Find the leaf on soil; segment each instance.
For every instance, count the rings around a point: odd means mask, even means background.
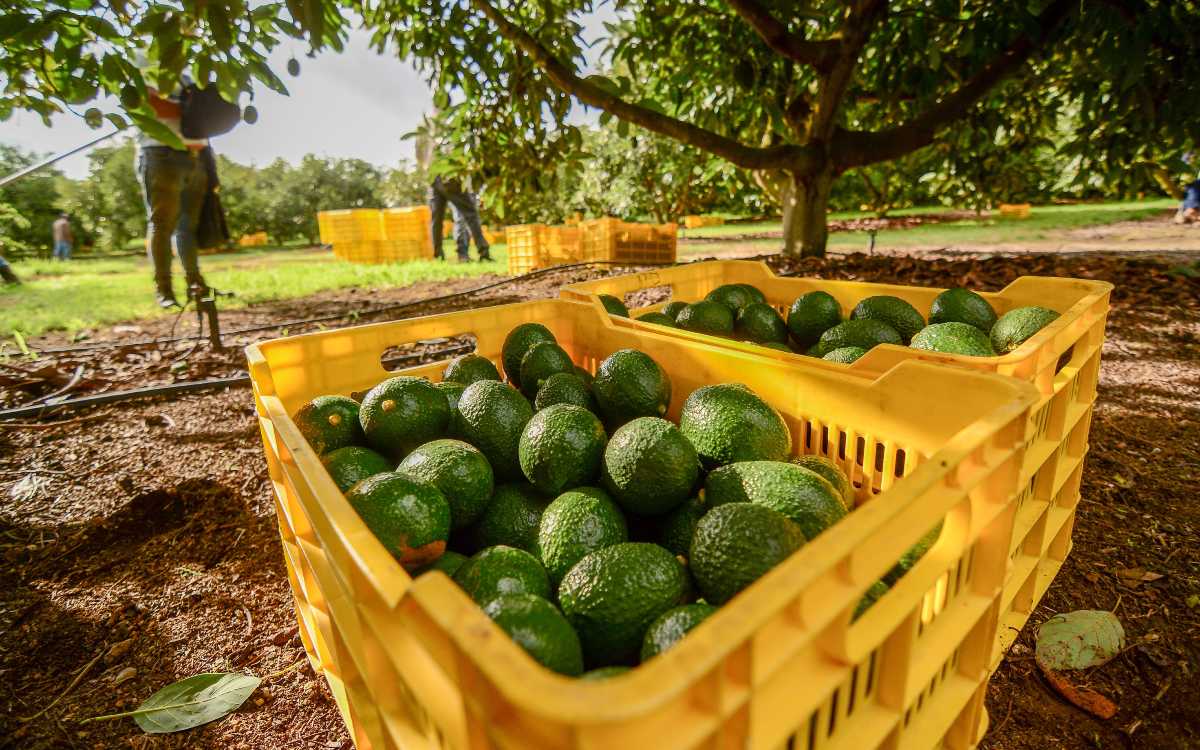
[[[1194,608],[1200,605],[1200,594],[1192,594],[1186,598],[1185,602],[1189,608]]]
[[[1116,474],[1112,476],[1114,481],[1119,487],[1126,489],[1130,489],[1134,487],[1134,482],[1131,480],[1126,478],[1119,474]]]
[[[203,673],[178,681],[159,690],[133,711],[91,718],[85,722],[131,717],[147,733],[170,733],[190,729],[221,718],[238,709],[260,684],[260,679],[256,676],[238,673]]]
[[[1096,610],[1080,610],[1068,613],[1055,615],[1040,626],[1037,633],[1036,658],[1039,664],[1049,670],[1084,669],[1103,664],[1115,657],[1125,645],[1125,635],[1121,623],[1111,612]]]
[[[193,676],[169,685],[155,693],[138,708],[134,718],[137,724],[147,733],[165,733],[186,730],[223,717],[237,709],[250,696],[260,683],[259,677],[238,673],[206,673]]]

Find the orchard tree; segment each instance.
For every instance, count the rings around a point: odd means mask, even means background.
[[[57,183],[61,176],[56,170],[44,170],[0,188],[0,234],[5,235],[5,247],[9,253],[49,250],[51,243],[51,225],[63,208],[60,204]],[[16,172],[41,160],[42,155],[27,152],[12,146],[0,145],[0,176]]]
[[[615,0],[604,68],[629,72],[611,77],[586,75],[581,21],[598,6],[593,0],[442,0],[291,0],[252,7],[240,0],[207,2],[34,0],[0,18],[0,71],[7,79],[0,111],[23,106],[43,113],[87,103],[102,89],[116,93],[139,127],[153,127],[144,104],[145,78],[129,61],[144,50],[150,78],[161,89],[170,88],[186,65],[198,82],[214,81],[228,96],[251,89],[254,81],[280,91],[284,84],[266,67],[265,54],[284,36],[304,36],[312,48],[340,47],[348,22],[360,17],[378,46],[415,61],[435,90],[435,103],[459,125],[450,141],[462,147],[457,165],[452,154],[442,161],[445,168],[478,169],[486,178],[513,185],[552,168],[554,155],[578,147],[579,131],[566,121],[573,101],[763,174],[779,185],[784,210],[785,252],[815,255],[824,253],[826,208],[834,179],[849,170],[896,159],[936,142],[979,109],[1001,107],[1015,94],[1075,113],[1084,126],[1065,147],[1112,172],[1155,160],[1161,143],[1169,155],[1200,139],[1200,46],[1195,30],[1200,0],[1036,0],[1018,3],[983,0]],[[490,162],[488,148],[494,144],[527,156],[519,162]],[[98,125],[101,112],[84,113]]]

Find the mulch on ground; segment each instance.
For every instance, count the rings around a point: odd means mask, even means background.
[[[62,423],[0,426],[0,696],[0,746],[20,748],[349,748],[351,744],[323,681],[308,668],[298,639],[250,393],[239,389],[114,405],[67,416]],[[771,259],[782,272],[829,278],[997,289],[1022,274],[1104,278],[1116,284],[1072,554],[991,684],[987,701],[992,726],[983,746],[989,749],[1199,747],[1200,604],[1200,514],[1193,497],[1200,463],[1200,282],[1153,261],[1109,257],[1043,256],[997,259],[930,260],[856,255],[823,261]],[[1051,613],[1082,609],[1116,609],[1131,646],[1114,661],[1076,679],[1116,701],[1120,710],[1112,720],[1097,720],[1061,700],[1039,674],[1032,660],[1033,632]],[[238,714],[180,735],[143,735],[129,719],[81,724],[86,717],[129,710],[164,684],[198,672],[248,670],[268,679]],[[79,385],[80,393],[245,371],[239,350],[217,356],[200,347],[173,371],[169,362],[185,349],[167,345],[101,350],[40,359],[35,365],[71,375],[80,363],[94,384]],[[378,293],[350,292],[229,312],[227,328],[342,310],[338,304],[412,301],[461,287],[446,285]],[[556,294],[559,285],[589,274],[573,271],[469,298],[402,310],[406,316]],[[13,405],[52,391],[51,384],[0,387],[0,404]],[[96,331],[95,338],[161,336],[161,320],[128,332]],[[238,346],[280,330],[232,337]],[[1160,575],[1131,577],[1131,569]]]

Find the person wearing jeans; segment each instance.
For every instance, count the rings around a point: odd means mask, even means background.
[[[1200,180],[1196,180],[1185,187],[1185,193],[1184,198],[1175,218],[1175,223],[1181,224],[1200,223]]]
[[[153,93],[149,101],[159,121],[179,136],[185,148],[181,149],[163,144],[142,132],[138,140],[137,174],[142,188],[148,223],[146,244],[148,256],[153,266],[157,300],[162,308],[178,307],[171,280],[172,244],[184,271],[189,297],[201,296],[207,288],[198,265],[196,237],[201,208],[208,189],[208,177],[200,153],[208,147],[207,140],[185,139],[179,131],[180,109],[177,98],[165,98]]]
[[[71,228],[68,214],[63,211],[52,225],[53,251],[53,257],[58,260],[66,261],[70,259],[74,238]]]
[[[448,203],[454,212],[454,236],[458,259],[462,261],[469,261],[469,241],[473,237],[480,262],[491,260],[488,244],[482,230],[477,200],[474,194],[464,190],[460,180],[456,177],[444,180],[439,176],[433,182],[428,195],[431,212],[431,227],[434,257],[443,260],[443,239],[442,232],[445,210]]]

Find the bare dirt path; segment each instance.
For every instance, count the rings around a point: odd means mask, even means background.
[[[350,748],[350,741],[323,683],[305,665],[267,682],[237,714],[181,735],[143,735],[130,720],[80,724],[82,718],[130,709],[164,684],[198,672],[242,669],[266,676],[303,662],[249,390],[242,388],[173,399],[115,405],[76,415],[62,425],[0,428],[0,748]],[[987,700],[992,729],[983,745],[989,750],[1200,747],[1200,638],[1200,542],[1200,511],[1193,499],[1200,462],[1200,281],[1168,272],[1170,264],[1108,257],[1044,256],[995,260],[935,260],[861,255],[784,265],[805,275],[996,289],[1023,273],[1107,278],[1116,284],[1073,552],[1012,654],[993,679]],[[1031,632],[1051,614],[1081,608],[1116,608],[1134,646],[1108,665],[1080,678],[1118,703],[1121,711],[1110,721],[1099,721],[1062,702],[1031,667]],[[81,359],[123,387],[175,375],[153,363],[155,346],[133,351],[107,350],[67,357],[68,366]],[[525,287],[404,311],[412,314],[554,294],[570,274]],[[249,320],[329,310],[329,297],[240,310]],[[196,360],[217,374],[242,368],[237,353]],[[1162,577],[1134,582],[1122,573],[1138,567]],[[416,300],[430,290],[407,289],[381,297]],[[8,388],[0,392],[15,401],[31,393]],[[187,377],[200,365],[189,358]]]
[[[1114,254],[1124,256],[1147,256],[1179,262],[1188,262],[1200,259],[1200,225],[1175,225],[1166,213],[1160,217],[1139,221],[1128,221],[1093,227],[1047,232],[1046,238],[1013,242],[958,242],[950,244],[889,245],[881,240],[873,249],[873,254],[911,257],[945,258],[1000,255],[1007,256],[1038,254]],[[769,245],[762,240],[782,238],[781,231],[754,235],[723,237],[719,247],[714,247],[714,238],[680,238],[680,255],[734,258],[760,255]],[[861,248],[831,247],[830,255],[843,256],[867,250],[869,239],[864,230],[892,228],[887,226],[875,227],[865,223],[861,226],[849,225],[842,230],[861,232]],[[920,221],[913,224],[940,223],[951,219],[936,221]]]

